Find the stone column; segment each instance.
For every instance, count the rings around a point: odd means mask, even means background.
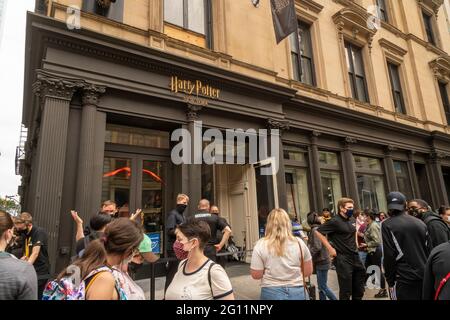
[[[392,155],[392,151],[396,150],[395,149],[394,147],[389,145],[385,148],[384,152],[385,156],[384,163],[385,161],[386,171],[387,176],[388,190],[389,192],[398,191],[398,185],[396,177],[395,169],[393,160]]]
[[[280,131],[278,131],[279,145],[278,155],[279,164],[279,168],[276,176],[278,196],[278,201],[279,207],[285,209],[287,212],[288,208],[287,200],[286,181],[285,175],[284,152],[282,138],[283,131],[289,130],[289,121],[281,121],[272,119],[268,119],[268,124],[270,135],[277,138],[277,132],[272,130],[276,129]],[[269,149],[271,156],[275,154]],[[270,147],[270,140],[268,140],[269,145]]]
[[[442,205],[448,205],[447,193],[443,176],[442,169],[441,161],[447,157],[447,154],[435,151],[433,151],[429,156],[427,160],[427,167],[428,165],[431,181],[431,185],[430,185],[432,196],[433,202],[432,207],[436,208]]]
[[[316,131],[313,131],[310,137],[311,146],[310,144],[311,167],[312,179],[313,186],[312,190],[314,195],[314,210],[320,213],[324,206],[323,202],[322,193],[322,189],[320,172],[319,155],[318,140],[320,133]]]
[[[51,272],[53,272],[59,231],[61,205],[66,154],[67,134],[69,115],[69,105],[76,90],[83,86],[82,81],[60,77],[43,71],[37,71],[37,80],[32,87],[39,98],[40,116],[40,127],[38,137],[35,169],[36,173],[33,188],[30,192],[33,198],[31,210],[35,225],[42,227],[48,232],[49,239],[48,250],[51,263]]]
[[[357,185],[354,160],[353,155],[351,148],[351,145],[357,143],[357,140],[351,137],[346,137],[344,141],[344,151],[342,152],[343,162],[344,179],[346,188],[347,196],[351,198],[355,201],[355,206],[359,207],[359,201]]]
[[[187,128],[191,136],[191,157],[192,163],[187,165],[188,169],[188,196],[190,197],[190,201],[188,209],[188,216],[190,216],[197,212],[197,205],[201,198],[201,172],[202,152],[200,153],[201,157],[200,159],[196,159],[196,155],[199,152],[196,152],[196,148],[200,148],[202,151],[202,135],[201,128],[198,127],[199,116],[199,112],[202,110],[202,106],[188,104],[186,113],[187,117]],[[199,130],[200,132],[200,141],[195,141],[199,139],[198,134]],[[201,163],[195,163],[196,161]]]
[[[149,0],[149,29],[152,30],[162,33],[163,33],[163,29],[164,11],[163,6],[164,8],[164,1],[162,0]]]
[[[75,207],[82,219],[87,222],[94,213],[92,206],[92,200],[94,181],[95,176],[94,169],[98,161],[103,162],[103,159],[96,159],[96,130],[97,106],[100,95],[106,91],[104,87],[88,84],[83,88],[82,103],[83,107],[82,112],[78,161],[78,169],[76,189],[76,194]],[[98,203],[96,207],[100,205]]]
[[[421,198],[422,196],[420,192],[420,190],[416,173],[415,166],[414,157],[415,151],[410,151],[408,154],[408,169],[410,178],[413,195],[414,198]]]

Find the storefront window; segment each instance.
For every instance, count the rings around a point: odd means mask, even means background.
[[[354,156],[355,163],[356,169],[367,170],[376,170],[380,171],[382,170],[381,165],[381,163],[379,159],[366,157],[362,156]]]
[[[383,176],[370,175],[364,174],[357,174],[357,183],[359,196],[360,206],[362,210],[368,209],[372,209],[378,211],[382,211],[386,212],[387,209],[386,204],[386,196]]]
[[[322,189],[323,205],[327,208],[332,212],[336,212],[337,208],[337,203],[340,198],[342,198],[341,177],[339,173],[333,172],[321,171],[321,181]]]
[[[308,184],[307,173],[307,169],[299,168],[286,168],[285,174],[286,178],[287,195],[288,205],[288,212],[291,216],[296,217],[299,221],[303,222],[306,218],[307,214],[310,210],[309,199]]]
[[[170,134],[169,132],[131,127],[108,124],[106,131],[105,143],[128,145],[153,148],[166,149],[170,149]]]
[[[116,202],[119,209],[119,216],[129,217],[130,194],[131,190],[131,173],[132,168],[130,159],[111,158],[105,157],[104,162],[103,180],[102,189],[102,202],[108,200],[112,200]]]
[[[408,199],[413,199],[413,195],[410,181],[408,171],[408,167],[406,162],[394,161],[394,165],[396,176],[397,183],[398,187],[398,191],[402,192],[407,198]]]
[[[338,154],[334,152],[323,151],[319,151],[319,159],[322,194],[323,203],[324,207],[329,209],[332,212],[336,212],[336,208],[338,200],[342,197],[341,172],[341,168]]]
[[[319,161],[320,165],[333,166],[339,167],[338,161],[338,157],[336,153],[330,152],[320,151],[319,154]]]
[[[285,146],[284,149],[284,159],[297,161],[302,162],[306,162],[306,155],[307,151],[303,149],[295,147],[287,146]]]

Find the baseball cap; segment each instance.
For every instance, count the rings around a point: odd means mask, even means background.
[[[387,195],[387,204],[388,210],[398,210],[402,211],[405,210],[406,206],[406,197],[400,192],[392,192]]]

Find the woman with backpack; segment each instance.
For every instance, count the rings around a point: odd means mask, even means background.
[[[231,283],[225,271],[220,265],[215,263],[204,255],[203,249],[208,242],[211,236],[211,231],[209,226],[206,222],[193,219],[177,227],[176,235],[177,240],[174,244],[174,250],[178,259],[182,260],[179,264],[178,270],[166,291],[164,300],[235,300]]]
[[[312,257],[314,269],[317,276],[317,281],[319,293],[319,299],[322,300],[338,300],[332,290],[328,287],[327,283],[328,277],[328,272],[331,266],[331,260],[328,251],[322,243],[317,237],[315,233],[317,229],[321,224],[325,223],[325,218],[321,216],[314,212],[310,212],[307,216],[307,221],[311,228],[308,244]]]
[[[38,294],[37,286],[38,282],[36,272],[32,265],[25,261],[20,260],[11,254],[6,252],[7,247],[13,242],[14,224],[11,216],[6,212],[0,210],[0,300],[37,300]]]
[[[250,269],[252,278],[256,280],[261,279],[261,300],[308,300],[308,295],[305,288],[305,278],[311,276],[313,267],[310,252],[303,240],[294,236],[292,232],[291,220],[285,210],[281,209],[273,209],[268,216],[265,233],[265,237],[259,240],[254,247]]]
[[[138,248],[143,238],[143,234],[141,229],[135,222],[125,218],[119,218],[108,224],[102,237],[89,243],[82,257],[78,259],[70,266],[60,273],[57,279],[48,283],[44,293],[44,300],[142,300],[146,298],[143,291],[124,271],[126,266],[138,252]]]

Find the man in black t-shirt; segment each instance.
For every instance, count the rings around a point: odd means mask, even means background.
[[[434,248],[429,257],[425,269],[423,289],[423,300],[440,300],[450,300],[450,242],[446,242]],[[447,281],[443,280],[447,278]]]
[[[330,254],[334,259],[339,286],[339,299],[342,300],[362,300],[364,293],[364,283],[366,276],[366,271],[359,257],[356,242],[356,222],[353,217],[354,207],[354,203],[352,199],[348,198],[339,199],[338,206],[339,213],[323,225],[318,227],[315,234],[319,238]]]
[[[32,221],[32,217],[29,213],[23,212],[15,221],[15,227],[17,231],[25,236],[25,242],[23,252],[23,256],[21,259],[33,265],[37,274],[38,282],[38,298],[40,301],[44,289],[47,282],[50,277],[50,266],[48,252],[48,236],[46,231],[39,227],[33,225]]]
[[[225,220],[220,218],[218,215],[212,214],[210,212],[210,202],[206,199],[201,199],[198,205],[198,212],[192,217],[198,220],[205,221],[209,225],[211,233],[211,237],[204,249],[204,254],[209,258],[215,262],[218,260],[216,255],[224,246],[227,243],[232,231]],[[217,236],[217,231],[224,233],[220,242]]]

